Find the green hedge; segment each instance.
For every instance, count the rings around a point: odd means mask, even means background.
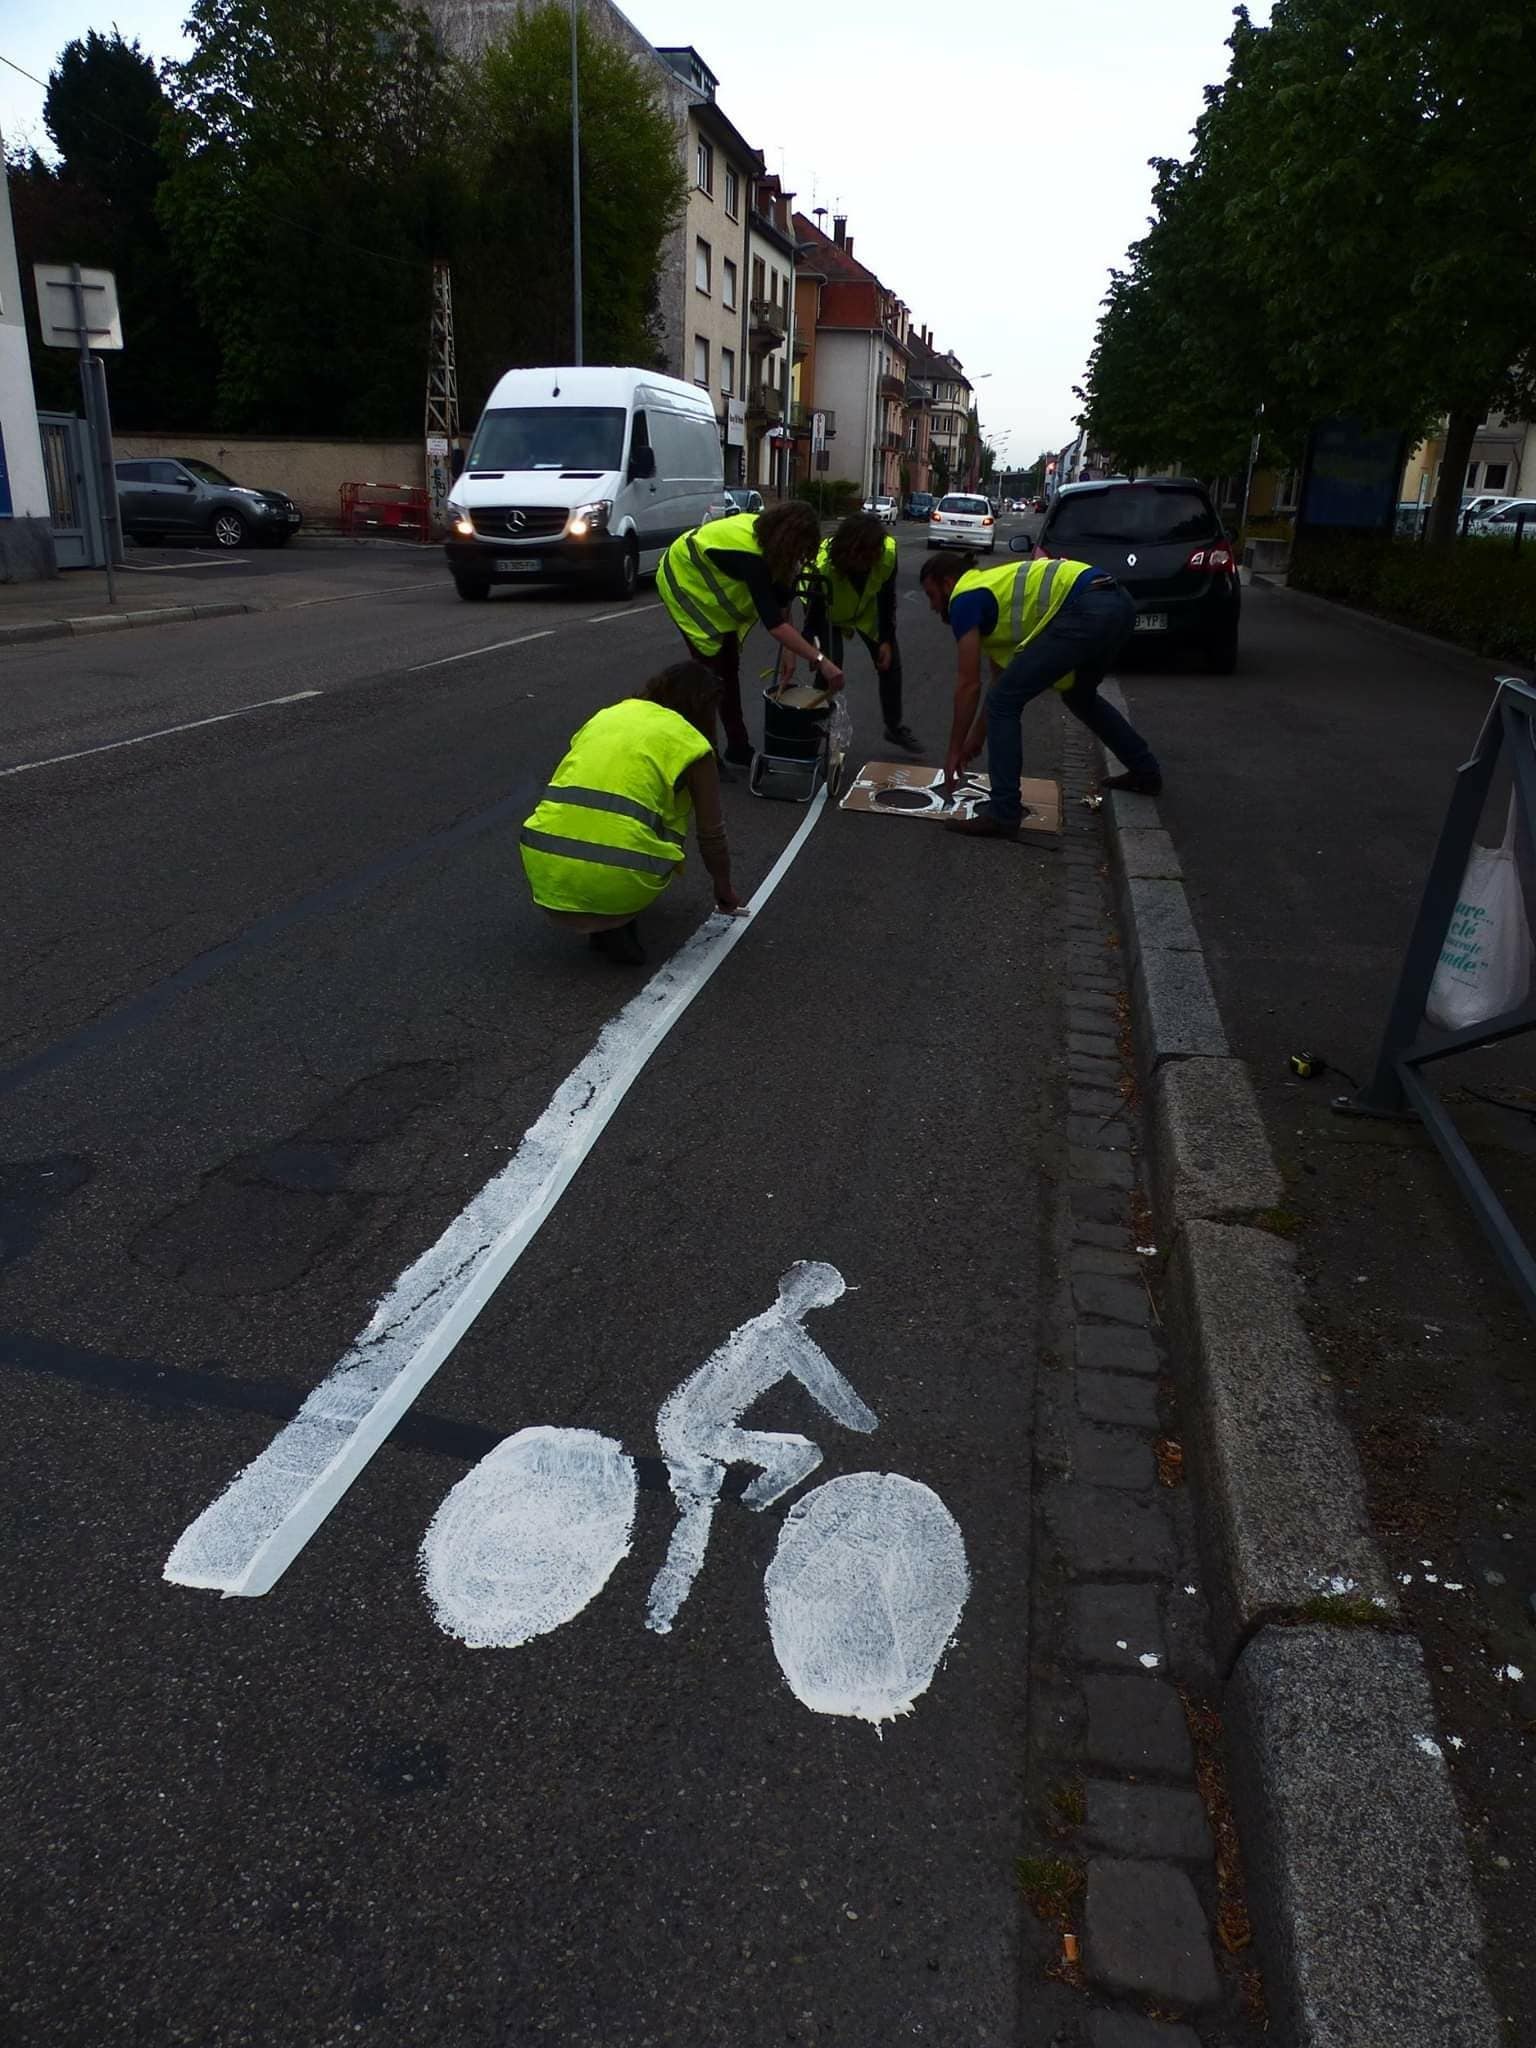
[[[1459,643],[1484,655],[1529,664],[1536,658],[1536,528],[1517,554],[1509,539],[1467,539],[1439,548],[1409,539],[1344,537],[1326,542],[1312,536],[1294,549],[1288,578],[1292,586],[1356,606]]]

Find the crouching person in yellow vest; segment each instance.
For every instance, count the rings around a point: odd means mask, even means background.
[[[841,667],[818,651],[790,622],[791,601],[802,572],[818,548],[821,527],[814,510],[802,501],[787,501],[755,514],[735,514],[686,532],[668,548],[657,569],[658,594],[693,656],[715,672],[721,686],[726,762],[748,766],[754,755],[743,713],[740,686],[740,648],[754,624],[760,620],[781,647],[815,665],[824,688],[834,691],[842,687]]]
[[[1112,577],[1088,564],[1042,557],[979,570],[971,557],[933,554],[919,574],[932,609],[947,621],[957,642],[958,666],[954,715],[944,773],[951,789],[966,764],[986,746],[991,797],[971,818],[950,820],[945,828],[971,836],[1016,838],[1021,825],[1022,712],[1027,703],[1054,688],[1066,705],[1125,765],[1125,773],[1105,778],[1103,785],[1156,794],[1162,787],[1160,765],[1142,736],[1098,694],[1106,670],[1134,631],[1135,602]],[[990,661],[992,683],[982,702],[982,655]]]
[[[919,755],[922,745],[903,719],[903,676],[896,621],[897,544],[880,518],[860,512],[843,520],[830,538],[821,545],[806,579],[805,631],[812,640],[829,649],[835,662],[842,663],[844,636],[855,635],[862,640],[876,667],[885,740],[905,752]],[[793,672],[794,656],[787,651],[781,662],[781,675],[786,681]]]
[[[694,819],[701,857],[713,880],[717,910],[745,915],[732,883],[714,745],[720,689],[717,678],[698,662],[681,662],[658,674],[635,695],[598,712],[578,730],[540,803],[521,828],[521,856],[534,900],[557,922],[589,934],[591,948],[624,965],[645,960],[636,930],[636,916],[654,902],[683,866],[686,828]]]

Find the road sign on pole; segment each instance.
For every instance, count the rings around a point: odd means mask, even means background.
[[[818,410],[812,414],[811,447],[812,455],[818,455],[824,452],[826,444],[826,413]]]
[[[124,346],[114,273],[73,264],[34,264],[34,275],[43,345],[69,349],[77,353],[84,412],[96,449],[100,478],[101,551],[106,575],[108,603],[115,603],[114,567],[122,564],[123,554],[105,366],[95,350],[120,350]]]

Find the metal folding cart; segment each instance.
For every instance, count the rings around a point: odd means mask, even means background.
[[[842,786],[852,725],[841,698],[827,693],[810,693],[802,686],[797,694],[812,701],[787,702],[774,684],[764,690],[764,736],[762,749],[755,755],[749,785],[753,795],[809,803],[824,782],[830,799],[835,800]]]

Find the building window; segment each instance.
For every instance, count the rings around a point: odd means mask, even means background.
[[[738,270],[735,262],[728,258],[723,260],[722,291],[722,305],[728,309],[736,309],[738,302]]]
[[[696,335],[694,343],[694,382],[706,389],[709,387],[709,343],[706,337]]]
[[[736,359],[734,350],[722,347],[720,354],[721,376],[721,390],[723,395],[730,396],[735,393],[735,373]]]
[[[696,186],[700,190],[712,196],[713,186],[714,152],[711,144],[704,137],[698,137],[696,145]]]
[[[1478,487],[1478,476],[1480,464],[1474,461],[1469,464],[1466,475],[1466,490],[1475,491]]]
[[[1484,469],[1484,490],[1490,492],[1502,492],[1506,484],[1508,473],[1508,465],[1488,463]]]
[[[712,285],[712,255],[710,243],[699,237],[696,241],[695,260],[695,288],[706,295],[710,293]]]
[[[752,295],[755,300],[761,300],[766,297],[765,284],[765,266],[764,259],[760,257],[753,257],[752,262],[751,279]]]
[[[724,174],[724,208],[726,213],[733,220],[739,218],[740,192],[738,175],[735,170],[727,167]]]

